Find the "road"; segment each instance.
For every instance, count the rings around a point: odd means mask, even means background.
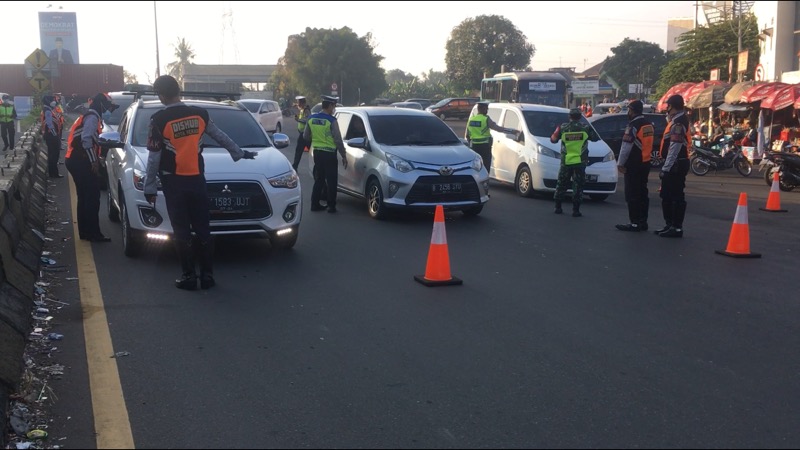
[[[172,286],[180,265],[172,252],[154,250],[137,259],[123,257],[119,226],[102,217],[101,228],[115,240],[92,247],[114,350],[130,353],[116,360],[134,445],[141,448],[306,448],[717,447],[799,447],[800,349],[796,272],[800,243],[800,193],[781,193],[785,214],[762,212],[769,189],[757,173],[746,179],[731,171],[688,179],[688,210],[683,240],[662,239],[649,233],[623,233],[613,228],[628,219],[621,190],[604,202],[585,202],[582,218],[554,215],[550,196],[519,198],[512,187],[492,183],[490,203],[476,219],[448,212],[446,230],[453,275],[465,280],[461,287],[426,288],[412,279],[424,272],[432,227],[431,214],[403,215],[388,221],[371,220],[362,201],[340,195],[338,215],[308,211],[311,182],[306,155],[300,170],[305,202],[299,240],[293,251],[273,251],[266,241],[219,241],[216,254],[216,289],[184,293]],[[115,392],[89,387],[78,288],[64,280],[58,294],[72,305],[62,311],[55,328],[67,336],[58,355],[68,372],[52,387],[58,394],[50,438],[68,437],[61,445],[82,448],[95,447],[94,423],[93,406]],[[762,259],[735,259],[714,254],[726,247],[740,191],[749,194],[749,234],[753,251],[763,253]],[[65,178],[50,188],[56,201],[53,222],[69,220],[69,197]],[[651,178],[651,228],[662,226],[655,173]],[[75,263],[70,241],[53,257]],[[70,237],[71,229],[54,229],[54,238]],[[100,312],[84,307],[84,316]]]

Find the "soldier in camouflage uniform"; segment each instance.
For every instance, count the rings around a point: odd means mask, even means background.
[[[581,123],[582,114],[579,108],[572,108],[569,112],[570,121],[561,125],[555,130],[550,139],[553,144],[561,141],[561,162],[556,189],[554,196],[556,214],[562,214],[562,201],[571,179],[573,191],[572,199],[573,203],[573,217],[581,217],[580,206],[582,201],[586,162],[588,161],[588,141],[595,142],[601,140],[594,129]]]

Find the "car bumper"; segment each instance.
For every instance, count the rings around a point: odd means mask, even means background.
[[[606,162],[595,163],[586,167],[586,174],[587,178],[591,177],[591,181],[587,180],[584,184],[584,193],[589,194],[615,194],[618,181],[618,170],[614,161],[608,161]],[[558,178],[558,173],[560,169],[560,160],[550,157],[548,161],[540,161],[538,164],[532,165],[532,174],[534,190],[547,191],[555,191]]]
[[[457,172],[449,176],[431,175],[429,171],[421,174],[416,171],[405,173],[393,170],[390,176],[381,182],[384,195],[384,205],[393,208],[429,209],[441,204],[446,209],[462,209],[472,207],[486,203],[489,199],[488,188],[488,174],[482,170],[479,175],[470,175]]]

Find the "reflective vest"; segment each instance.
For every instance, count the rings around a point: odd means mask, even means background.
[[[0,123],[8,123],[13,121],[13,114],[14,106],[10,104],[5,104],[0,105]]]
[[[55,116],[53,114],[52,108],[49,106],[43,106],[42,111],[40,116],[41,126],[41,131],[43,136],[46,136],[50,131],[47,126],[46,113],[48,110],[51,114],[51,118],[55,133],[58,134],[58,128],[56,122]]]
[[[654,126],[642,116],[638,116],[630,123],[630,127],[636,130],[633,143],[634,147],[638,149],[641,155],[641,159],[643,163],[649,162],[651,159],[651,155],[653,147],[654,137]]]
[[[52,109],[53,123],[59,133],[61,132],[65,120],[64,117],[63,110],[60,105],[56,105],[56,107]]]
[[[561,130],[560,139],[562,143],[562,147],[563,157],[566,165],[573,165],[582,163],[582,152],[587,146],[589,135],[588,131],[580,123],[574,122],[561,125]]]
[[[683,125],[685,130],[685,140],[678,157],[681,158],[688,158],[688,152],[689,146],[692,141],[692,137],[688,120],[684,113],[681,113],[668,122],[664,134],[661,146],[660,153],[661,158],[666,158],[668,154],[671,141],[670,137],[672,124],[678,122]]]
[[[310,108],[306,107],[301,109],[298,115],[297,126],[298,131],[302,134],[305,130],[306,125],[308,116],[310,116]]]
[[[80,158],[86,156],[82,141],[83,123],[86,115],[92,113],[88,113],[81,116],[73,123],[68,136],[66,153],[65,154],[65,159],[69,159],[72,155],[73,150],[77,150],[76,156]],[[101,149],[99,145],[94,145],[94,150],[99,157],[101,154]],[[98,130],[97,128],[98,135],[102,130],[102,121],[98,120]]]
[[[336,143],[332,135],[331,127],[333,126],[332,117],[325,114],[314,114],[308,118],[308,126],[310,127],[311,135],[311,145],[315,151],[321,151],[336,152]]]
[[[483,144],[488,143],[491,139],[490,130],[488,124],[488,116],[482,114],[478,114],[469,118],[468,125],[468,130],[471,144]]]

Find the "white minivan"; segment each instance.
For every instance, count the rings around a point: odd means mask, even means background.
[[[556,187],[561,158],[561,143],[551,144],[550,137],[558,126],[569,121],[568,109],[543,105],[508,103],[490,103],[488,109],[488,116],[502,127],[524,131],[518,135],[502,133],[493,130],[492,165],[489,172],[490,178],[505,183],[514,184],[519,195],[528,197],[537,192],[554,192]],[[603,200],[617,191],[618,174],[614,154],[607,144],[601,140],[588,143],[589,156],[584,187],[584,193],[594,200]],[[580,121],[585,125],[591,127],[584,117]],[[472,115],[477,114],[477,109],[473,109]]]

